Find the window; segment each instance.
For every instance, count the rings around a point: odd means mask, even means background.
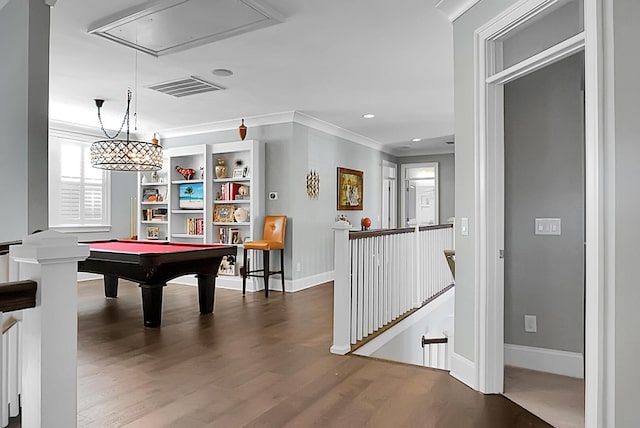
[[[49,141],[49,224],[50,228],[77,231],[107,231],[110,227],[110,199],[109,172],[91,167],[90,159],[90,146],[92,138],[86,135],[52,131]]]

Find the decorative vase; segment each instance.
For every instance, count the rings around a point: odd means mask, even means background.
[[[236,222],[247,222],[249,217],[249,213],[245,208],[241,207],[240,207],[236,209],[234,213],[234,217]]]
[[[244,140],[246,136],[247,128],[244,123],[244,119],[242,119],[242,122],[240,126],[239,127],[239,133],[241,140]]]
[[[215,168],[215,170],[216,178],[221,179],[221,178],[225,178],[227,173],[227,168],[225,163],[225,159],[221,157],[217,159],[217,164]]]

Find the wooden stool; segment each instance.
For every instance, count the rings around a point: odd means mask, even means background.
[[[275,274],[281,274],[282,278],[282,291],[285,292],[284,259],[284,248],[286,224],[287,216],[266,216],[264,221],[263,232],[263,239],[253,241],[245,242],[243,251],[244,261],[244,266],[242,272],[243,279],[242,290],[243,295],[245,295],[246,289],[246,277],[263,277],[265,285],[265,297],[268,297],[269,287],[269,276]],[[263,253],[263,269],[249,270],[247,254],[247,250],[261,250]],[[269,254],[271,250],[280,250],[280,270],[276,271],[270,271],[270,265]]]

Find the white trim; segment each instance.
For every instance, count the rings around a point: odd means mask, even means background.
[[[406,176],[407,169],[418,168],[434,168],[435,180],[435,224],[440,224],[439,211],[440,207],[439,198],[439,162],[404,163],[401,164],[401,170],[399,180],[401,187],[401,199],[400,210],[401,216],[400,221],[396,222],[401,226],[398,227],[412,227],[416,225],[409,225],[405,224],[406,218],[405,219],[406,195],[405,181],[407,181]]]
[[[80,282],[91,281],[96,280],[100,280],[104,279],[102,274],[98,274],[86,272],[78,272],[77,275],[77,281]]]
[[[203,123],[203,124],[172,128],[162,129],[158,132],[163,139],[167,138],[182,137],[206,133],[230,130],[237,130],[241,119],[232,119],[223,121]],[[245,124],[252,127],[292,122],[295,113],[291,111],[258,116],[245,117]]]
[[[584,31],[574,36],[516,64],[506,69],[496,73],[486,79],[486,84],[504,84],[517,79],[565,58],[583,50],[585,45],[585,38]]]
[[[297,292],[320,285],[333,280],[334,276],[334,271],[327,272],[293,280],[285,279],[285,292]],[[216,279],[216,288],[230,289],[240,291],[242,288],[242,276],[218,276]],[[259,278],[252,277],[247,279],[247,292],[259,292],[264,290],[263,281]],[[197,286],[197,278],[193,275],[186,275],[170,280],[169,283],[182,285]],[[270,290],[281,291],[281,283],[280,276],[276,275],[269,280]]]
[[[475,99],[476,125],[475,132],[476,154],[475,211],[478,224],[478,234],[475,247],[476,275],[476,323],[475,357],[479,390],[486,392],[501,392],[503,373],[498,367],[502,365],[503,351],[503,305],[499,302],[504,290],[496,286],[499,265],[496,236],[497,224],[490,211],[496,207],[496,177],[489,176],[491,156],[496,154],[495,145],[499,143],[504,130],[498,129],[501,123],[495,120],[502,107],[497,95],[498,84],[486,85],[486,77],[492,74],[484,64],[498,62],[491,42],[533,18],[544,10],[560,2],[556,0],[522,0],[476,31],[475,62]],[[603,300],[604,280],[603,231],[605,206],[603,202],[603,133],[602,84],[601,79],[603,64],[600,28],[602,13],[599,0],[585,0],[584,20],[585,24],[585,174],[586,178],[585,211],[586,246],[585,261],[587,269],[585,290],[585,419],[586,427],[603,427],[604,331]],[[607,406],[610,411],[614,402],[608,401]]]
[[[52,226],[48,229],[58,231],[64,233],[79,233],[102,232],[110,232],[112,225],[61,225],[57,226]]]
[[[441,10],[449,19],[452,23],[454,21],[462,15],[478,2],[480,0],[436,0],[435,7]]]
[[[453,352],[451,358],[451,366],[450,375],[457,379],[468,386],[473,389],[477,389],[476,376],[476,365],[471,361],[465,358],[461,355]]]
[[[584,378],[584,362],[583,355],[579,353],[550,349],[510,344],[504,344],[504,364],[506,365],[518,367],[582,379]]]

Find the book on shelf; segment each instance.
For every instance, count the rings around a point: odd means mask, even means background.
[[[243,184],[238,183],[234,182],[228,182],[220,184],[220,191],[217,192],[217,200],[221,200],[228,201],[237,200],[248,199],[249,191],[249,187]]]
[[[203,218],[186,218],[186,226],[187,234],[192,235],[204,235],[204,223]]]
[[[143,217],[145,221],[167,221],[167,208],[158,208],[156,209],[147,209],[143,210]]]

